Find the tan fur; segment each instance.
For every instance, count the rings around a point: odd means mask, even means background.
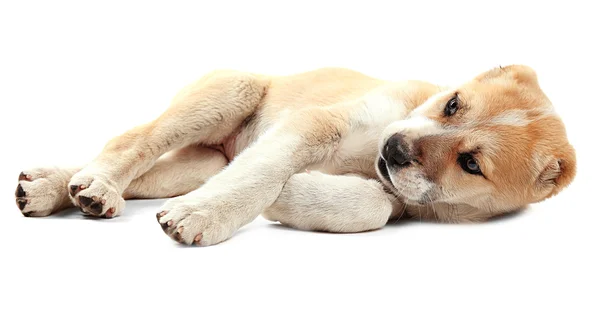
[[[536,202],[555,194],[572,180],[575,173],[575,153],[567,140],[564,125],[554,112],[551,103],[539,87],[534,71],[525,66],[511,66],[484,73],[461,87],[451,90],[429,104],[434,107],[425,110],[422,115],[449,128],[446,133],[421,137],[413,145],[424,167],[423,173],[445,191],[427,195],[433,201],[454,204],[468,204],[482,211],[474,220],[481,220],[493,215],[517,209],[529,203]],[[476,150],[478,160],[487,179],[466,174],[457,163],[455,155]],[[451,96],[457,93],[463,107],[452,117],[445,117],[440,111]],[[513,121],[498,122],[498,117],[504,115],[514,117]],[[440,219],[445,220],[443,211],[439,211]]]
[[[567,139],[563,124],[553,111],[551,103],[541,90],[533,70],[521,65],[490,70],[458,88],[443,88],[421,81],[387,82],[345,69],[331,68],[285,77],[256,75],[231,71],[214,72],[185,88],[175,96],[168,110],[153,122],[138,127],[110,141],[98,157],[82,170],[36,169],[21,174],[17,200],[29,216],[44,216],[66,207],[69,199],[88,214],[112,218],[122,212],[125,198],[154,198],[184,195],[167,202],[157,217],[167,234],[182,243],[208,245],[223,241],[262,212],[270,218],[299,228],[343,232],[357,232],[381,227],[390,216],[399,215],[407,208],[409,215],[448,221],[477,221],[539,201],[557,193],[572,180],[575,173],[575,154]],[[378,178],[377,161],[383,145],[394,132],[404,134],[416,156],[415,164],[404,170],[390,169],[393,183],[382,180],[392,194],[387,194],[374,179]],[[472,151],[485,174],[485,179],[465,173],[457,163],[457,154]],[[442,110],[449,98],[457,93],[462,106],[453,117],[445,117]],[[313,175],[296,174],[306,169],[322,171]],[[429,198],[424,204],[412,198]]]

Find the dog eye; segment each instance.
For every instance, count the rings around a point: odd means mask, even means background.
[[[459,107],[459,105],[458,96],[456,95],[450,99],[447,103],[445,107],[444,112],[445,116],[449,117],[455,114]]]
[[[460,154],[458,158],[458,162],[464,171],[465,171],[470,174],[477,175],[483,175],[479,166],[477,162],[473,156],[469,153],[464,153],[466,154]]]

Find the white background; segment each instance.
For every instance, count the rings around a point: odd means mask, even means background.
[[[0,250],[0,320],[107,320],[259,319],[288,320],[325,319],[578,320],[599,320],[599,211],[596,205],[598,129],[598,11],[575,0],[562,3],[516,1],[427,3],[423,1],[351,3],[263,1],[228,2],[214,0],[187,4],[169,1],[162,4],[98,1],[95,5],[52,1],[2,1],[0,5],[0,135],[2,144]],[[165,236],[154,219],[162,200],[129,202],[123,216],[112,220],[89,220],[71,210],[57,217],[38,219],[22,217],[13,201],[19,171],[38,165],[84,164],[97,154],[109,138],[159,115],[179,88],[215,68],[227,68],[271,74],[287,74],[327,66],[349,67],[376,77],[395,80],[414,78],[444,84],[457,84],[495,66],[514,63],[529,64],[537,70],[541,84],[567,125],[569,136],[578,153],[579,173],[574,183],[559,196],[529,208],[524,214],[479,225],[448,225],[418,222],[397,224],[375,232],[353,235],[338,235],[295,231],[258,219],[221,245],[207,248],[182,248]]]

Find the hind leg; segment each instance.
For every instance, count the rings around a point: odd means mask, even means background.
[[[158,160],[152,168],[140,177],[132,181],[122,195],[123,199],[150,198],[165,198],[183,195],[198,188],[207,180],[219,172],[228,162],[225,156],[219,151],[204,147],[190,146],[166,154]],[[78,172],[80,168],[58,168],[38,168],[25,171],[20,175],[16,193],[16,199],[17,205],[22,212],[24,216],[38,217],[51,215],[61,210],[74,206],[68,195],[67,186],[73,175]],[[93,201],[86,205],[90,207],[96,206]]]
[[[168,110],[153,122],[138,127],[110,141],[98,157],[72,177],[68,185],[69,194],[74,204],[89,214],[102,217],[113,217],[119,214],[124,205],[123,193],[133,180],[139,177],[151,168],[161,155],[171,150],[194,144],[213,145],[220,144],[238,128],[246,118],[253,114],[262,99],[268,85],[268,79],[244,73],[234,72],[216,72],[185,88],[176,96]]]
[[[145,199],[168,198],[184,195],[200,187],[207,180],[222,170],[228,163],[227,158],[219,151],[210,148],[191,146],[170,153],[161,158],[150,170],[143,175],[132,182],[125,191],[123,195],[124,199]]]

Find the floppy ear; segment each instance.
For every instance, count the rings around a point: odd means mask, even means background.
[[[490,81],[494,81],[503,79],[510,79],[523,84],[538,85],[537,75],[535,71],[530,67],[523,65],[512,65],[504,67],[498,67],[483,73],[476,77],[475,79],[482,82]]]
[[[576,173],[576,162],[575,151],[571,145],[567,144],[567,146],[562,149],[560,155],[549,163],[542,171],[538,177],[537,183],[540,190],[550,190],[551,192],[546,196],[544,198],[550,197],[555,195],[572,182]]]

